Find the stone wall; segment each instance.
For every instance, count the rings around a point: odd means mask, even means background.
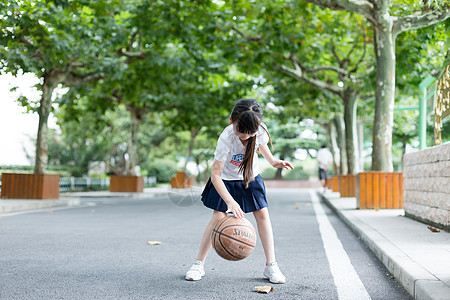
[[[406,215],[434,226],[442,228],[449,231],[450,227],[450,143],[445,144],[406,154],[404,158],[404,207]]]

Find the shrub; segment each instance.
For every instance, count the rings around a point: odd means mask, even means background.
[[[164,159],[162,160],[157,161],[150,163],[147,169],[148,175],[149,176],[154,176],[157,178],[157,182],[163,183],[167,183],[170,182],[170,178],[174,176],[177,170],[177,165],[175,161],[169,160]]]

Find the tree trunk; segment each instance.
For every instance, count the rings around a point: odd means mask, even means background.
[[[402,142],[401,154],[401,158],[398,169],[397,171],[399,172],[403,172],[404,168],[404,156],[406,153],[406,148],[407,142],[408,141],[404,140]]]
[[[333,157],[333,172],[335,176],[339,176],[340,174],[339,156],[339,152],[337,144],[336,127],[333,121],[330,121],[327,126],[327,128],[328,144]]]
[[[199,182],[201,182],[201,171],[200,167],[201,161],[197,158],[195,158],[196,168],[197,166],[197,172],[198,172],[196,181]]]
[[[374,27],[375,40],[374,45],[377,67],[375,113],[374,119],[373,138],[372,170],[389,172],[393,172],[392,155],[392,138],[393,116],[395,89],[395,39],[392,30],[393,20],[387,15],[381,20],[379,25]]]
[[[42,88],[42,94],[38,111],[39,117],[39,121],[36,145],[36,150],[35,163],[34,174],[44,174],[46,165],[48,161],[48,120],[50,113],[52,109],[52,98],[53,92],[61,80],[60,75],[57,71],[51,71],[44,75],[44,82]]]
[[[126,172],[125,170],[126,175],[134,176],[138,175],[136,169],[138,158],[138,154],[137,150],[138,146],[138,135],[140,126],[143,120],[143,115],[140,109],[132,107],[127,107],[131,114],[131,118],[130,131],[129,139],[127,147],[128,159],[128,163],[126,163]]]
[[[191,137],[188,150],[186,157],[184,168],[184,171],[186,171],[187,167],[187,165],[191,156],[193,148],[194,148],[194,143],[196,138],[199,133],[201,128],[197,128],[199,129],[191,129],[191,131],[190,133]]]
[[[340,157],[341,175],[346,175],[348,172],[347,156],[346,149],[345,140],[344,127],[344,123],[343,119],[341,115],[336,115],[334,119],[334,121],[336,128],[337,132],[338,144],[340,151]]]
[[[357,92],[350,88],[348,88],[344,94],[344,111],[345,133],[345,141],[347,157],[348,169],[348,174],[355,174],[359,172],[359,155],[357,139],[356,116],[357,107],[356,102]]]
[[[360,172],[364,171],[364,157],[363,153],[364,149],[364,127],[362,122],[358,122],[357,126],[358,128],[358,138],[359,152],[359,156]]]
[[[206,164],[205,173],[204,182],[206,183],[210,177],[209,164],[207,159],[205,163]]]

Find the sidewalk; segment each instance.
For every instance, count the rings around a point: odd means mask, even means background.
[[[170,186],[165,187],[145,188],[143,193],[114,193],[107,191],[81,192],[62,192],[59,199],[45,200],[15,199],[0,199],[0,215],[25,211],[44,209],[55,207],[73,206],[77,206],[81,204],[81,199],[84,198],[150,198],[163,195],[167,195],[170,191]]]
[[[404,209],[374,210],[357,210],[357,198],[340,198],[340,193],[333,193],[329,190],[321,196],[325,203],[359,236],[410,294],[416,299],[450,300],[450,233],[443,231],[435,233],[429,230],[427,225],[404,217]]]

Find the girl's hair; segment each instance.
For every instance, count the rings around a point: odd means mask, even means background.
[[[231,114],[231,120],[237,132],[245,134],[253,134],[257,132],[262,121],[263,115],[263,111],[261,106],[255,99],[242,99],[237,102],[234,107]],[[253,161],[256,144],[256,135],[249,138],[247,143],[245,155],[241,164],[239,170],[243,174],[245,186],[247,189],[248,183],[254,179],[253,174]],[[270,142],[272,143],[270,135],[265,127],[261,126],[268,134]]]

